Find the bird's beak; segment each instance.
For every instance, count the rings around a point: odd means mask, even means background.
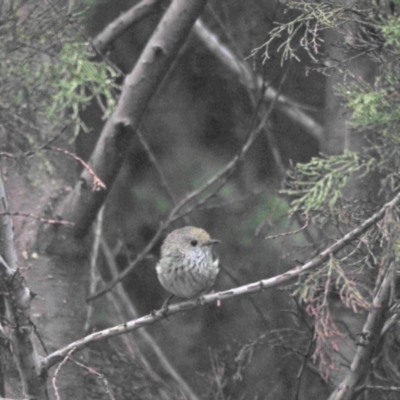
[[[209,246],[215,244],[221,243],[221,241],[216,239],[210,239],[210,240],[204,243],[203,246]]]

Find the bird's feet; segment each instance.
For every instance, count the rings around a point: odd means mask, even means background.
[[[205,304],[204,301],[204,296],[202,295],[200,296],[196,299],[196,303],[197,305],[201,305],[201,306]]]
[[[167,297],[167,298],[164,302],[161,308],[160,312],[162,313],[163,317],[167,317],[168,315],[168,308],[171,301],[174,296],[175,295],[171,295]]]

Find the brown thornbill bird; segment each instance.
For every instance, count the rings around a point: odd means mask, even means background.
[[[220,242],[219,240],[211,239],[208,233],[204,229],[188,226],[173,231],[167,236],[161,248],[161,258],[156,267],[159,280],[162,286],[169,292],[177,297],[189,299],[194,298],[210,290],[214,283],[219,270],[219,260],[213,258],[211,250],[212,245]]]

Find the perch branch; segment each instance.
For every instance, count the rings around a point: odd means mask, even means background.
[[[342,249],[351,242],[359,237],[370,228],[384,217],[387,211],[400,203],[400,192],[394,198],[361,224],[346,234],[340,239],[314,257],[304,265],[300,265],[280,275],[224,291],[203,296],[199,299],[190,300],[169,306],[168,310],[159,310],[147,315],[120,325],[94,333],[72,343],[65,347],[54,352],[46,357],[43,364],[48,368],[63,359],[71,349],[79,350],[84,348],[90,343],[108,338],[135,330],[145,326],[149,326],[170,315],[197,308],[201,305],[218,302],[229,299],[259,292],[271,288],[279,287],[287,284],[301,275],[315,269],[328,259],[331,255],[336,253]],[[356,357],[353,363],[359,365],[362,355]],[[340,399],[332,396],[332,400]]]

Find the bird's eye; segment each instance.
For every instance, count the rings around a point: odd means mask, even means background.
[[[198,241],[197,240],[193,240],[190,242],[191,246],[195,247],[196,245],[197,247]]]

